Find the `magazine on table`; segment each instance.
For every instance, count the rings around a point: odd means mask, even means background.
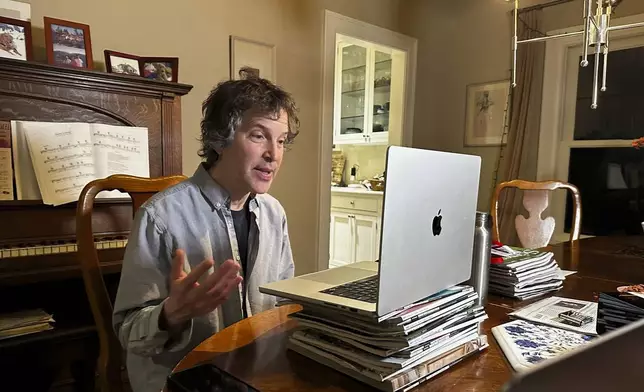
[[[482,307],[476,307],[461,312],[454,315],[439,319],[432,323],[409,335],[389,336],[366,336],[363,331],[358,331],[342,326],[332,326],[327,323],[311,319],[297,313],[288,316],[298,320],[299,325],[310,328],[319,330],[326,333],[348,338],[353,340],[374,346],[387,349],[402,349],[414,347],[468,325],[474,325],[488,318]]]
[[[465,350],[470,352],[481,349],[483,340],[487,347],[487,340],[484,335],[480,336],[475,333],[462,336],[459,340],[452,340],[452,341],[412,364],[400,369],[378,369],[365,362],[359,361],[339,355],[299,338],[294,334],[289,337],[289,343],[287,347],[308,357],[351,376],[362,381],[370,382],[371,385],[388,381],[394,381],[401,376],[408,375],[415,370],[418,371],[437,360],[446,354],[465,347],[470,346],[470,350]],[[325,361],[318,361],[319,357],[327,359]]]
[[[526,370],[541,362],[558,356],[568,351],[573,350],[588,343],[594,339],[593,335],[578,333],[545,325],[529,322],[525,320],[514,320],[492,328],[492,333],[512,367],[519,372]]]
[[[344,358],[364,364],[368,367],[386,372],[407,368],[431,358],[437,351],[455,341],[459,341],[464,338],[477,333],[477,328],[474,326],[459,331],[449,340],[435,340],[433,345],[427,350],[421,352],[417,355],[409,358],[394,356],[383,357],[369,353],[357,347],[350,344],[342,339],[310,329],[300,330],[292,334],[293,338],[304,342]]]
[[[597,335],[596,325],[598,313],[598,304],[593,302],[554,296],[534,303],[509,314],[510,316],[542,324],[585,334]],[[592,319],[581,325],[576,325],[561,317],[560,314],[571,311]]]
[[[326,311],[312,311],[305,309],[299,312],[299,315],[323,322],[342,327],[347,327],[364,334],[385,336],[390,335],[394,336],[402,334],[409,334],[440,318],[459,311],[472,307],[478,297],[477,293],[472,292],[464,297],[460,297],[435,308],[420,318],[416,316],[400,324],[391,325],[387,323],[376,324],[341,316],[343,315],[338,312]]]
[[[492,268],[499,269],[509,269],[517,272],[522,270],[532,268],[536,265],[542,265],[547,263],[554,257],[554,253],[541,251],[534,249],[517,249],[517,253],[503,257],[501,262],[499,262],[492,264]]]

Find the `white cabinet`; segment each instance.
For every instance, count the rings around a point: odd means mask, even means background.
[[[373,261],[378,258],[379,244],[379,240],[378,229],[379,221],[377,217],[365,215],[354,215],[350,215],[353,220],[354,232],[354,250],[352,253],[354,262],[367,261]]]
[[[337,267],[352,263],[364,261],[372,261],[379,258],[381,212],[382,194],[366,195],[332,194],[332,207],[331,211],[329,267]]]
[[[401,132],[402,124],[405,56],[395,50],[341,35],[336,43],[335,83],[334,88],[334,144],[389,144],[390,129],[396,134]]]
[[[353,222],[350,214],[341,212],[331,212],[330,239],[330,265],[334,267],[345,265],[353,262],[354,235],[353,230]]]

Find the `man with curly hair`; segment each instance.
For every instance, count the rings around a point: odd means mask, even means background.
[[[174,366],[193,348],[214,333],[246,317],[274,307],[277,298],[259,293],[258,287],[264,283],[294,277],[294,267],[285,213],[280,203],[267,193],[281,165],[285,148],[297,136],[299,124],[296,107],[291,95],[264,78],[251,77],[241,80],[231,80],[220,83],[203,103],[200,156],[204,159],[192,177],[151,197],[137,212],[125,253],[120,282],[115,302],[113,319],[115,331],[127,355],[127,367],[133,391],[160,391]]]

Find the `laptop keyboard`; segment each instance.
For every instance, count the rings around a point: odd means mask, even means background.
[[[378,285],[378,276],[375,275],[368,278],[352,282],[326,289],[321,291],[322,293],[358,300],[365,302],[372,303],[377,303]]]

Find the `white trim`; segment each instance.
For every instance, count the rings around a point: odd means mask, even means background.
[[[574,123],[574,113],[569,112],[575,108],[572,100],[576,94],[576,79],[578,74],[579,64],[576,60],[574,64],[570,62],[581,55],[583,40],[581,36],[550,39],[546,43],[544,70],[544,78],[540,130],[537,163],[537,180],[551,180],[568,181],[568,168],[570,147],[628,147],[631,141],[623,140],[589,141],[571,140],[572,127],[570,122]],[[611,31],[610,36],[613,51],[625,45],[616,42],[636,37],[644,37],[644,28]],[[552,198],[550,213],[556,219],[563,218],[565,211],[565,194],[558,194]],[[615,26],[644,21],[644,14],[640,14],[611,20],[611,25]],[[583,25],[548,32],[549,36],[583,29]],[[563,226],[557,226],[554,237],[563,238]],[[575,66],[578,72],[572,71]],[[610,90],[610,79],[607,86]],[[559,160],[564,163],[558,165]]]
[[[322,41],[322,56],[323,64],[321,98],[322,105],[320,122],[319,143],[320,147],[318,163],[319,170],[318,177],[318,215],[316,227],[317,232],[316,255],[317,270],[327,269],[329,256],[330,211],[331,203],[331,160],[333,141],[334,74],[336,49],[336,34],[340,34],[398,49],[407,53],[407,68],[405,74],[405,96],[404,101],[405,115],[403,120],[402,145],[411,147],[413,132],[417,47],[417,39],[326,10],[324,14],[324,25]]]

